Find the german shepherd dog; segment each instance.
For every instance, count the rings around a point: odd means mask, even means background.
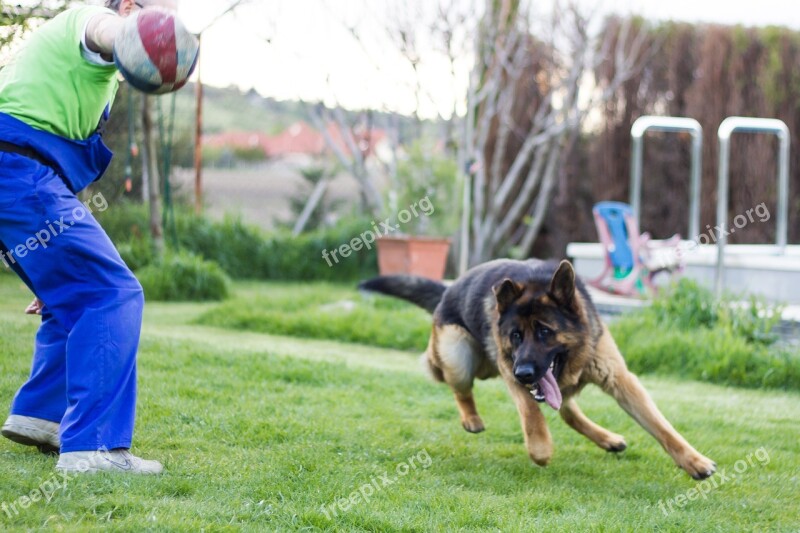
[[[698,480],[712,476],[717,464],[695,450],[662,415],[635,375],[629,371],[609,331],[601,321],[586,289],[568,262],[496,260],[473,268],[448,287],[442,283],[415,276],[384,276],[361,282],[360,289],[386,294],[412,302],[433,314],[433,327],[428,346],[422,357],[435,380],[449,384],[453,391],[464,429],[472,434],[485,430],[472,394],[474,378],[485,379],[501,375],[518,409],[528,454],[536,465],[547,465],[553,453],[552,439],[539,405],[543,403],[558,411],[569,426],[608,452],[619,452],[627,448],[624,438],[601,427],[586,417],[575,401],[579,393],[589,382],[597,385],[614,398],[623,409],[657,440],[678,466]]]

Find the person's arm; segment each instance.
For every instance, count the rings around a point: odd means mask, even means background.
[[[85,41],[88,49],[93,52],[99,53],[110,61],[112,55],[114,40],[116,36],[123,24],[123,18],[117,15],[110,14],[99,14],[91,18],[86,27]]]

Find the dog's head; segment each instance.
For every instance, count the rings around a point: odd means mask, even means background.
[[[515,380],[531,390],[538,401],[546,401],[552,406],[556,403],[560,404],[560,392],[557,402],[549,400],[557,394],[551,389],[562,373],[571,349],[581,343],[585,333],[580,317],[581,300],[576,293],[576,277],[572,265],[567,261],[562,261],[549,280],[520,282],[510,279],[505,279],[493,287],[496,303],[497,318],[496,331],[501,355],[511,363]]]

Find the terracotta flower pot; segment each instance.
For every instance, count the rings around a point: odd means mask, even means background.
[[[400,236],[398,237],[382,237],[377,240],[379,270],[381,275],[404,274],[416,275],[436,280],[443,280],[450,243],[450,239],[433,238],[414,236]]]

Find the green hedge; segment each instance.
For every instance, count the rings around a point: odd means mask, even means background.
[[[196,215],[186,210],[178,210],[175,223],[179,249],[191,252],[219,264],[232,278],[243,279],[351,282],[375,275],[377,271],[377,256],[374,245],[371,250],[364,249],[329,265],[323,257],[323,251],[336,249],[371,227],[370,220],[353,218],[343,221],[333,228],[315,231],[295,237],[289,231],[283,230],[266,233],[233,217],[227,217],[220,222]],[[121,204],[100,214],[98,218],[130,267],[136,271],[154,259],[149,251],[152,247],[148,233],[147,210],[143,205]]]

